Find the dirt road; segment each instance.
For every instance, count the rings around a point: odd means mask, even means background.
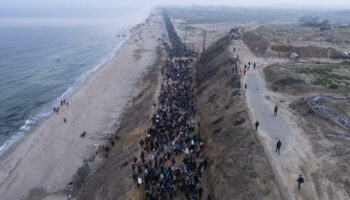
[[[277,168],[279,174],[282,178],[289,175],[285,171],[281,169],[282,165],[288,164],[290,158],[291,148],[293,148],[290,143],[294,136],[293,134],[281,116],[278,113],[275,117],[273,112],[274,106],[270,102],[266,101],[265,94],[265,88],[264,83],[257,71],[249,71],[244,78],[244,81],[247,85],[246,96],[247,104],[255,121],[259,121],[259,125],[258,130],[260,137],[264,138],[265,147],[273,161],[273,165]],[[276,144],[279,139],[282,143],[281,152],[280,150],[281,155],[279,156],[276,152]],[[292,193],[291,189],[287,188],[288,193]]]
[[[279,182],[286,199],[329,199],[328,195],[324,193],[323,188],[329,187],[328,182],[324,180],[319,182],[314,180],[315,172],[319,170],[320,163],[313,153],[309,139],[300,127],[294,121],[291,114],[286,110],[280,108],[276,117],[273,112],[276,101],[266,97],[275,97],[279,95],[266,89],[264,80],[260,72],[263,68],[272,63],[277,62],[283,62],[283,60],[277,59],[268,59],[254,56],[242,41],[235,41],[233,45],[236,49],[235,54],[239,56],[240,62],[240,68],[249,62],[257,62],[257,69],[254,70],[252,66],[243,79],[243,85],[247,82],[246,97],[246,102],[251,114],[252,122],[258,120],[260,124],[257,132],[265,148],[265,150]],[[299,174],[304,175],[305,181],[300,191],[298,191],[297,180]],[[280,155],[276,154],[276,145],[279,138],[282,143]],[[277,102],[280,107],[285,107],[284,102]]]

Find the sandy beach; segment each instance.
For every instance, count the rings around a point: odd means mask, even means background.
[[[155,18],[161,15],[151,15],[147,22],[132,29],[130,37],[117,52],[114,58],[91,75],[80,89],[68,99],[69,107],[61,106],[59,114],[52,114],[38,123],[31,133],[26,136],[9,149],[0,159],[0,200],[41,198],[39,199],[65,199],[67,186],[72,180],[72,176],[82,164],[84,159],[95,152],[94,144],[104,145],[107,135],[116,132],[117,123],[131,98],[136,92],[139,81],[157,58],[157,47],[159,43],[158,39],[165,33]],[[85,137],[79,137],[83,130],[87,133]],[[68,119],[65,124],[64,118]]]

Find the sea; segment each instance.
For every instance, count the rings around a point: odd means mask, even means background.
[[[54,106],[59,105],[60,101],[72,95],[84,82],[89,75],[111,59],[122,44],[126,41],[130,34],[130,29],[139,23],[143,23],[148,15],[149,10],[140,10],[126,11],[122,10],[106,12],[95,12],[94,11],[45,12],[13,14],[9,11],[0,13],[0,155],[14,143],[26,135],[39,120],[51,114]]]

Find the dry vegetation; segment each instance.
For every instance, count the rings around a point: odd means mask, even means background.
[[[316,92],[316,91],[320,93],[324,92],[331,93],[342,93],[350,91],[350,65],[342,63],[277,63],[264,68],[264,74],[269,87],[271,90],[280,92],[289,93],[312,93]]]

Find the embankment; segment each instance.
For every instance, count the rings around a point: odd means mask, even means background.
[[[132,172],[130,169],[132,160],[136,155],[139,147],[138,143],[151,121],[151,117],[153,110],[153,104],[156,98],[160,68],[160,60],[158,60],[149,70],[146,76],[145,76],[140,84],[141,88],[139,93],[132,101],[127,109],[116,133],[120,138],[112,148],[108,159],[104,160],[100,165],[97,170],[88,177],[80,190],[75,190],[78,199],[85,200],[102,199],[106,200],[111,199],[128,199],[128,193],[133,185]]]
[[[225,36],[212,45],[197,63],[195,71],[196,73],[196,82],[195,101],[198,106],[198,113],[201,124],[200,129],[201,133],[206,140],[206,145],[205,152],[209,157],[209,168],[204,178],[207,187],[216,199],[265,199],[272,200],[281,198],[276,185],[275,180],[268,163],[263,147],[259,142],[257,138],[256,133],[252,126],[244,101],[244,97],[240,82],[240,73],[237,74],[232,72],[232,54],[230,46],[231,42],[229,36]]]

